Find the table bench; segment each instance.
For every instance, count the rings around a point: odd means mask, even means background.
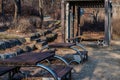
[[[3,60],[0,60],[0,66],[3,67],[11,67],[9,68],[16,67],[20,68],[23,67],[38,67],[48,71],[52,76],[55,80],[63,80],[63,76],[67,76],[68,74],[72,69],[72,68],[68,66],[68,64],[64,59],[59,56],[57,56],[55,55],[55,51],[47,51],[43,52],[33,53],[34,52],[30,53],[22,54],[18,56]],[[58,73],[56,69],[55,71],[53,67],[53,69],[47,66],[40,63],[42,61],[50,58],[53,57],[54,57],[59,59],[65,63],[66,64],[66,68],[63,68],[63,71],[65,71],[65,73],[61,74]],[[10,69],[11,72],[11,70],[10,68],[8,71],[8,73]],[[69,80],[71,78],[67,79]]]
[[[75,59],[69,62],[70,65],[72,62],[76,62],[80,64],[80,63],[82,63],[88,60],[88,51],[83,47],[84,46],[78,43],[51,43],[51,44],[49,44],[43,47],[43,48],[41,49],[41,51],[47,48],[47,47],[49,50],[50,48],[69,48],[73,50],[76,51],[76,54],[73,55],[74,58]],[[81,48],[82,49],[82,51],[79,50],[79,48]],[[77,46],[76,48],[75,46]],[[78,47],[80,47],[78,48]],[[78,59],[79,58],[79,59]]]

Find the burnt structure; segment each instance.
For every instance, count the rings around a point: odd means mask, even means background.
[[[62,7],[61,12],[62,16],[61,17],[61,22],[62,20],[61,24],[64,29],[64,39],[66,43],[67,41],[67,39],[76,38],[74,37],[80,36],[80,9],[83,8],[104,8],[105,10],[105,24],[104,29],[105,27],[104,32],[105,30],[104,39],[105,45],[110,45],[111,37],[111,11],[112,13],[111,5],[111,1],[109,0],[62,0],[61,5],[61,9]]]

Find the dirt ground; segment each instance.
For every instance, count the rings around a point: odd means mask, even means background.
[[[116,46],[116,44],[111,45],[113,46],[107,47],[99,47],[97,46],[93,43],[94,44],[90,43],[89,45],[89,42],[86,46],[86,50],[87,49],[89,53],[88,52],[89,58],[88,62],[86,62],[86,63],[74,66],[75,71],[72,75],[73,80],[120,80],[120,42],[118,42]]]

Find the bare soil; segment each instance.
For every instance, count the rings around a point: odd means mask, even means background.
[[[95,45],[90,44],[89,46],[88,43],[86,47],[89,52],[89,54],[88,52],[89,58],[88,62],[87,62],[84,64],[82,64],[74,66],[74,68],[76,72],[75,72],[72,74],[73,80],[120,80],[120,75],[119,77],[120,73],[120,47],[119,49],[120,45],[120,44],[116,45],[113,45],[107,48],[98,47]]]

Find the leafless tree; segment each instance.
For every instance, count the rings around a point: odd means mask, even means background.
[[[21,0],[14,0],[15,7],[14,20],[13,22],[17,22],[16,21],[18,17],[19,14],[20,16],[21,12]]]
[[[43,16],[43,0],[39,0],[39,16],[41,20],[41,22],[40,26],[42,27],[44,17]]]

